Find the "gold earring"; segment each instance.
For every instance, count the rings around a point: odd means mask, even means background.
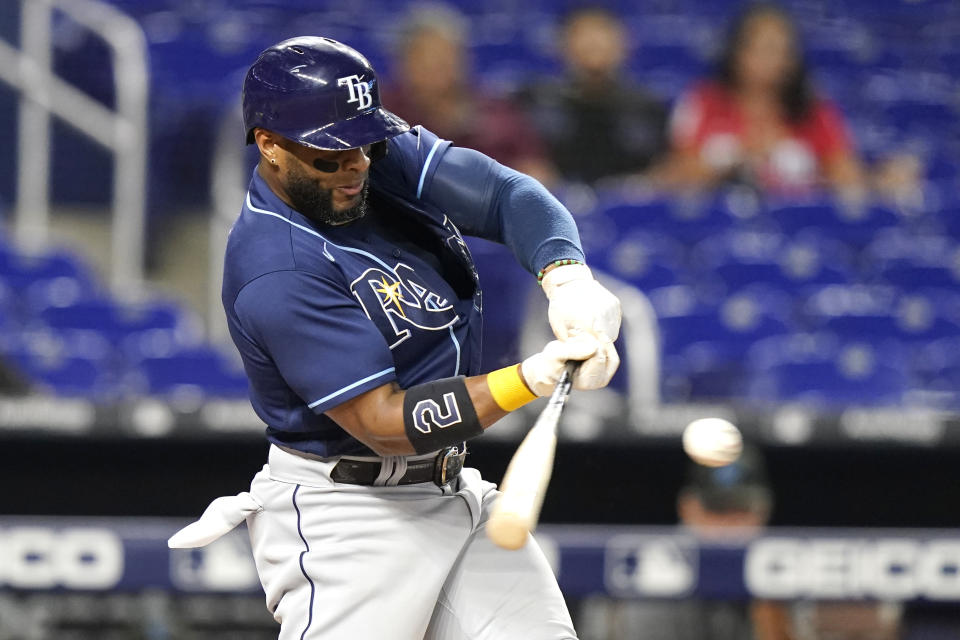
[[[273,158],[270,160],[272,164],[276,165],[277,163],[276,159],[274,158]]]

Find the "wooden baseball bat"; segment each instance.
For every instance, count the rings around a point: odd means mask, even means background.
[[[542,411],[531,429],[518,447],[508,466],[501,485],[501,494],[486,525],[487,534],[493,542],[504,549],[515,550],[525,546],[528,534],[536,528],[546,489],[552,474],[557,438],[557,426],[572,385],[572,376],[579,362],[570,362],[558,381],[546,407]]]

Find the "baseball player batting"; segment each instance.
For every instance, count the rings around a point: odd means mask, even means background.
[[[375,70],[358,51],[325,37],[297,37],[265,49],[247,73],[242,91],[247,142],[258,146],[260,157],[226,250],[222,297],[232,336],[249,377],[252,406],[267,425],[269,462],[254,478],[249,492],[215,500],[200,519],[170,538],[171,547],[202,546],[246,520],[268,608],[280,624],[280,640],[388,638],[395,639],[566,639],[577,638],[558,586],[540,550],[532,541],[515,552],[499,548],[485,536],[485,525],[499,492],[474,469],[464,467],[465,442],[535,397],[549,395],[569,361],[580,361],[573,387],[592,390],[607,385],[620,361],[612,345],[620,326],[619,301],[590,276],[571,214],[535,180],[407,123],[382,107]],[[549,320],[557,339],[519,364],[480,376],[481,298],[478,276],[460,232],[504,243],[529,272],[538,273],[549,302]]]

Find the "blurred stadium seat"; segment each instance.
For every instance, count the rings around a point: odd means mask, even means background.
[[[33,285],[62,278],[72,280],[85,289],[91,288],[94,279],[91,270],[82,264],[77,254],[60,248],[41,253],[21,251],[8,244],[0,245],[0,278],[7,287],[21,293]]]
[[[660,315],[666,369],[685,377],[689,397],[721,395],[744,390],[740,355],[758,341],[804,329],[851,337],[858,335],[918,346],[952,338],[960,321],[951,301],[958,284],[957,247],[960,236],[957,175],[956,39],[949,20],[931,23],[898,0],[855,2],[833,13],[807,6],[795,11],[817,80],[851,118],[860,143],[872,159],[908,147],[926,161],[929,207],[906,215],[886,202],[852,209],[831,198],[768,202],[745,187],[728,187],[710,195],[667,197],[634,188],[599,189],[594,207],[578,201],[578,223],[590,265],[649,292]],[[319,32],[360,47],[389,76],[398,14],[410,3],[364,0],[345,6],[299,0],[244,0],[203,4],[173,0],[111,0],[141,23],[148,41],[152,79],[151,143],[154,211],[185,203],[206,207],[209,163],[204,149],[184,159],[179,142],[186,136],[201,141],[208,139],[226,101],[235,101],[241,72],[261,48],[302,31]],[[164,302],[129,305],[109,297],[83,260],[66,250],[32,254],[0,242],[0,348],[37,372],[37,343],[9,338],[20,331],[59,336],[48,340],[65,359],[86,359],[117,372],[203,346],[189,311]],[[635,41],[627,63],[639,81],[671,99],[709,71],[720,25],[739,4],[732,0],[714,3],[609,3],[622,15]],[[541,0],[531,2],[455,3],[471,20],[473,62],[479,82],[506,87],[561,68],[555,45],[558,19],[574,4]],[[516,331],[520,319],[508,301],[523,298],[522,275],[500,251],[475,251],[487,296],[485,365],[518,358]],[[56,57],[58,70],[84,91],[108,104],[115,98],[104,71],[102,47],[61,20]],[[91,356],[79,336],[96,334],[110,346],[108,356]],[[659,304],[689,295],[694,303],[685,310]],[[950,3],[929,1],[924,10],[950,15]],[[212,358],[184,362],[216,371]],[[58,172],[56,183],[78,179]]]
[[[85,397],[98,402],[116,401],[135,393],[166,393],[179,384],[206,387],[209,394],[235,396],[246,392],[246,378],[229,367],[225,357],[212,349],[183,351],[199,342],[198,326],[191,313],[175,302],[158,298],[135,304],[110,297],[96,281],[92,271],[77,254],[58,249],[24,254],[5,242],[0,253],[0,353],[36,390],[59,395]]]
[[[861,246],[870,242],[881,229],[896,227],[899,221],[897,215],[892,211],[882,206],[844,206],[828,199],[818,203],[785,205],[772,208],[769,214],[786,234],[793,234],[806,229],[817,229],[823,234],[856,246]]]
[[[651,301],[657,313],[663,359],[664,391],[666,399],[674,401],[693,401],[743,397],[745,390],[747,371],[744,366],[744,358],[751,347],[760,340],[789,333],[793,328],[791,324],[791,297],[783,292],[756,284],[714,303],[701,301],[690,288],[674,287],[651,291]]]
[[[958,601],[955,523],[957,417],[960,407],[960,8],[956,0],[787,0],[784,5],[796,16],[816,85],[849,117],[857,147],[871,163],[905,151],[918,157],[926,183],[917,199],[849,208],[832,196],[772,200],[743,184],[708,193],[658,195],[643,187],[559,185],[554,191],[575,212],[589,266],[642,289],[659,315],[662,399],[681,406],[643,405],[657,415],[648,423],[622,415],[614,397],[573,393],[573,404],[586,397],[587,414],[610,412],[621,431],[592,431],[561,452],[539,535],[576,617],[576,597],[611,598],[609,625],[628,627],[613,640],[636,637],[644,626],[630,624],[630,606],[664,602],[664,587],[718,603],[723,622],[765,583],[803,594],[775,600],[793,610],[812,639],[818,597],[870,604],[875,594],[889,619],[916,605],[941,608],[955,622]],[[65,248],[34,253],[0,235],[0,432],[21,412],[3,378],[8,365],[60,414],[71,404],[95,404],[95,426],[42,436],[49,416],[0,441],[11,488],[3,515],[59,504],[81,518],[0,517],[0,638],[275,638],[277,632],[249,561],[248,549],[169,551],[164,542],[180,520],[94,520],[83,493],[102,499],[100,510],[138,508],[137,515],[184,515],[214,494],[263,462],[262,426],[245,400],[248,381],[228,352],[206,341],[190,308],[147,291],[136,301],[110,295],[83,256]],[[150,50],[150,209],[158,230],[171,212],[208,215],[212,141],[227,104],[235,111],[243,72],[260,50],[281,39],[304,33],[327,35],[362,49],[389,82],[400,19],[411,0],[108,0],[140,21]],[[684,458],[676,441],[683,423],[703,412],[736,415],[744,435],[769,449],[777,524],[830,526],[819,510],[827,502],[856,530],[782,528],[748,540],[694,539],[690,529],[618,529],[606,522],[673,521]],[[723,24],[742,0],[610,0],[601,4],[622,14],[633,42],[627,65],[637,81],[670,102],[711,71]],[[536,75],[561,73],[557,20],[579,0],[454,0],[470,21],[472,65],[478,85],[512,90]],[[527,296],[545,304],[532,279],[502,247],[470,239],[484,292],[484,370],[517,362]],[[55,21],[54,68],[82,91],[107,105],[116,101],[104,48],[61,16]],[[112,177],[110,163],[56,122],[52,199],[96,198]],[[645,369],[628,335],[641,314],[625,302],[624,330],[617,344],[624,361],[611,387],[623,395]],[[50,554],[33,553],[23,539],[63,540],[106,540],[106,555],[68,553],[78,547],[59,543]],[[504,466],[516,446],[484,437],[473,452],[479,465]],[[14,198],[16,153],[0,156],[0,214]],[[918,526],[911,518],[926,509],[935,531],[868,530],[863,522]],[[12,141],[18,120],[14,99],[0,94],[0,125]],[[123,574],[113,587],[76,591],[67,580]],[[580,500],[598,525],[580,530],[548,525],[582,516],[572,505]],[[902,632],[903,640],[960,637],[956,623],[934,635]],[[0,32],[15,31],[13,1],[0,8]],[[587,630],[597,617],[577,619],[582,637],[605,637]],[[599,477],[613,489],[600,494],[583,477]],[[14,578],[52,583],[20,589]],[[942,417],[925,423],[903,408]],[[777,553],[759,563],[765,540]],[[550,330],[540,321],[537,348]],[[142,428],[149,445],[128,436]],[[940,476],[924,467],[939,459]]]
[[[692,266],[699,280],[718,280],[730,293],[751,285],[761,284],[788,292],[795,292],[810,286],[846,282],[856,279],[852,256],[845,246],[829,238],[828,234],[808,229],[791,237],[777,233],[736,229],[730,232],[706,240],[695,248],[692,255]]]
[[[218,351],[209,347],[198,347],[193,349],[180,350],[162,357],[145,358],[136,363],[131,376],[135,381],[133,386],[148,394],[158,395],[173,394],[187,390],[202,396],[246,397],[248,384],[246,376],[242,369],[234,364]]]
[[[904,289],[923,287],[935,287],[952,288],[960,285],[960,270],[957,265],[960,257],[960,246],[948,236],[911,234],[900,229],[892,229],[880,235],[865,249],[866,269],[875,279]]]
[[[813,333],[771,338],[758,343],[751,351],[749,361],[751,379],[748,392],[750,400],[756,403],[769,405],[787,403],[803,404],[822,409],[835,409],[850,406],[879,406],[900,404],[908,387],[907,373],[902,365],[904,361],[894,346],[879,347],[868,336],[858,339],[841,339],[833,333]]]
[[[599,251],[591,254],[590,264],[634,285],[643,290],[678,284],[683,274],[684,253],[682,248],[670,235],[643,231],[632,231],[608,245],[605,251]]]

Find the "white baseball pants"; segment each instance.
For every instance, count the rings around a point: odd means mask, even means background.
[[[250,494],[263,507],[247,517],[253,552],[269,610],[281,625],[280,640],[348,640],[371,639],[410,640],[568,640],[577,638],[567,608],[546,559],[533,539],[520,551],[507,551],[495,546],[485,535],[485,524],[498,494],[494,485],[482,480],[477,470],[465,467],[457,481],[442,489],[431,483],[397,486],[359,486],[332,482],[329,475],[334,463],[312,459],[271,446],[268,464],[253,478]]]

